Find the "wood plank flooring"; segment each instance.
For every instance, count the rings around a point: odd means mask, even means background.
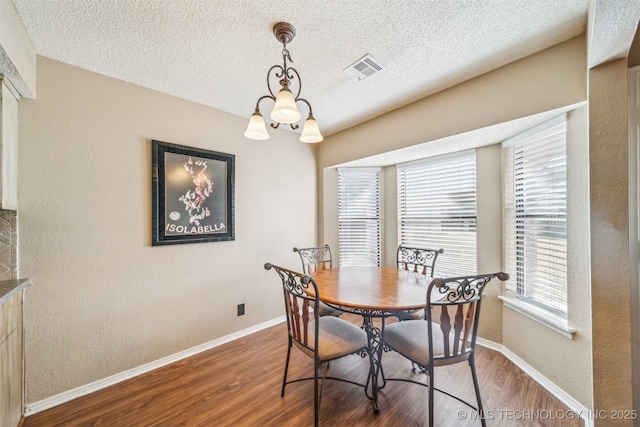
[[[280,324],[64,404],[30,416],[24,420],[23,427],[120,426],[302,426],[313,425],[313,381],[307,381],[288,385],[284,398],[279,397],[286,352],[286,324]],[[489,415],[488,426],[583,426],[582,421],[559,401],[498,352],[477,347],[476,364],[484,406]],[[427,388],[409,383],[390,381],[380,393],[380,414],[374,414],[362,388],[349,384],[328,380],[324,387],[320,411],[320,426],[428,426]],[[435,386],[474,402],[473,387],[468,364],[436,368]],[[480,426],[480,421],[472,419],[472,410],[449,397],[436,392],[435,411],[436,426]],[[365,382],[368,370],[368,359],[353,355],[330,363],[330,375]],[[426,374],[412,374],[410,362],[394,353],[385,353],[382,360],[387,377],[417,378],[426,382]],[[294,347],[290,367],[290,378],[312,374],[312,362]],[[359,318],[346,318],[357,323]]]

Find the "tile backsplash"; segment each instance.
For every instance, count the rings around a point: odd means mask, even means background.
[[[6,280],[17,279],[17,212],[13,210],[0,209],[0,280]]]

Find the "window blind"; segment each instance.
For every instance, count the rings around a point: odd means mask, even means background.
[[[338,173],[339,247],[340,266],[380,266],[381,243],[380,198],[380,168],[339,168]]]
[[[446,156],[437,157],[422,161],[398,166],[398,242],[403,245],[434,249],[444,248],[444,253],[438,257],[434,272],[437,277],[457,276],[477,273],[476,163],[475,158],[475,151],[471,150]]]
[[[523,299],[564,316],[567,312],[567,245],[566,226],[567,222],[566,205],[566,118],[562,116],[502,143],[505,169],[505,225],[504,238],[506,269],[511,276],[506,288],[516,293]]]

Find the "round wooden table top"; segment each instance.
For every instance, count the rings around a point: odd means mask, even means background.
[[[342,267],[323,270],[315,272],[310,275],[318,285],[319,299],[326,303],[356,309],[390,312],[423,309],[426,305],[426,289],[433,278],[425,275],[389,267]]]

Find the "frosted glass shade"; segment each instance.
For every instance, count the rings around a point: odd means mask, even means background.
[[[324,139],[320,132],[316,120],[311,115],[304,123],[303,131],[299,140],[306,143],[315,143],[320,142]]]
[[[269,139],[269,135],[266,129],[265,123],[263,117],[257,110],[251,117],[247,128],[244,134],[247,138],[257,140],[264,140]]]
[[[288,124],[294,123],[300,120],[301,115],[296,105],[295,99],[289,89],[283,87],[277,95],[275,105],[270,115],[273,120],[279,123]]]

